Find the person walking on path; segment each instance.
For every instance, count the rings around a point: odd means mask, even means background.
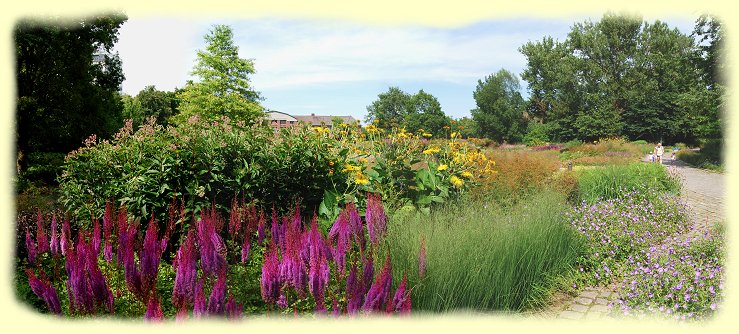
[[[658,143],[654,150],[655,151],[654,154],[656,155],[656,159],[661,165],[662,163],[662,157],[664,153],[664,148],[661,143]]]

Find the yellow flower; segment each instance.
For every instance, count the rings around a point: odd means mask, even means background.
[[[349,165],[351,164],[346,164],[343,170],[341,171],[344,172],[359,171],[361,170],[361,168],[357,166]]]
[[[368,163],[368,160],[365,158],[360,158],[359,161],[360,162],[364,164]]]
[[[459,135],[458,134],[457,132],[452,132],[450,136],[452,137],[450,138],[455,138]]]
[[[461,175],[466,178],[468,178],[468,179],[472,177],[472,173],[468,171],[464,171]]]
[[[423,136],[426,137],[430,137],[433,135],[430,133],[423,133]]]
[[[443,165],[439,165],[437,168],[438,171],[442,171],[447,169],[448,167],[448,165],[446,164],[441,164]]]
[[[450,179],[451,182],[454,187],[459,188],[463,186],[464,182],[464,181],[456,176],[452,176]]]
[[[437,153],[441,150],[438,148],[430,148],[423,151],[423,154],[430,155],[436,153]]]
[[[355,178],[354,183],[358,185],[364,185],[369,183],[369,179],[363,174],[361,172],[357,172],[355,175]]]

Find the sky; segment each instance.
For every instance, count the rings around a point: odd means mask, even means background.
[[[454,118],[470,116],[470,110],[475,108],[473,93],[478,81],[504,68],[520,77],[527,60],[517,49],[525,43],[539,41],[546,35],[563,42],[573,24],[587,20],[598,21],[600,17],[494,19],[476,22],[452,28],[445,28],[417,25],[376,25],[337,20],[270,18],[203,20],[169,17],[130,18],[119,30],[119,40],[115,47],[121,58],[125,77],[123,93],[135,95],[146,86],[153,85],[160,90],[170,91],[184,86],[187,80],[198,80],[190,75],[196,60],[196,52],[205,48],[204,36],[215,23],[231,25],[240,56],[254,61],[256,73],[251,76],[253,88],[263,94],[263,107],[295,115],[311,114],[339,116],[348,115],[363,121],[367,106],[394,85],[411,95],[422,89],[437,98],[446,114]],[[649,23],[658,19],[688,35],[693,30],[695,17],[654,18],[644,17]],[[527,97],[527,82],[521,81],[521,93]]]

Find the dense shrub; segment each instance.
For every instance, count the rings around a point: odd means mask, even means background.
[[[321,190],[345,182],[345,175],[339,171],[331,172],[330,163],[342,165],[342,158],[330,148],[332,143],[330,138],[305,128],[297,129],[292,133],[285,130],[276,134],[270,129],[262,127],[242,127],[226,119],[211,124],[203,123],[194,118],[189,123],[178,127],[163,128],[150,122],[134,133],[129,123],[110,141],[96,142],[94,137],[87,140],[84,147],[69,154],[60,181],[61,201],[67,210],[82,222],[89,221],[90,216],[101,217],[106,201],[113,199],[127,207],[129,212],[141,217],[154,216],[165,222],[167,208],[174,198],[183,202],[187,213],[197,213],[213,204],[220,210],[227,209],[235,195],[258,199],[260,205],[269,206],[275,203],[280,207],[293,200],[303,199],[302,205],[312,211],[320,202]]]

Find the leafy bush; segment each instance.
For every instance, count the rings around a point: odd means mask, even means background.
[[[113,199],[137,216],[148,217],[153,215],[161,221],[166,221],[167,209],[174,198],[184,204],[185,212],[197,214],[205,207],[215,204],[218,209],[225,210],[236,195],[258,199],[260,205],[282,204],[302,198],[301,204],[308,210],[316,209],[321,200],[322,189],[330,188],[335,183],[343,183],[346,177],[344,173],[331,171],[331,163],[342,165],[343,158],[328,147],[335,145],[331,138],[305,128],[273,133],[271,129],[257,126],[245,128],[224,118],[221,122],[203,123],[192,117],[190,122],[181,126],[164,128],[151,121],[134,133],[130,122],[117,134],[112,142],[105,141],[97,143],[94,137],[87,140],[86,145],[68,156],[60,182],[61,201],[67,210],[82,221],[90,221],[89,217],[101,217],[106,201]]]
[[[562,213],[566,208],[563,197],[555,192],[544,191],[523,199],[514,207],[504,208],[484,200],[471,200],[467,198],[434,211],[430,215],[420,214],[410,208],[397,211],[390,222],[387,239],[395,271],[408,273],[408,283],[416,288],[412,289],[413,310],[436,312],[471,310],[486,311],[501,310],[516,311],[531,308],[546,302],[554,278],[570,270],[580,251],[581,239],[567,224]]]
[[[523,143],[529,146],[538,146],[550,142],[549,130],[549,126],[544,123],[533,122],[529,122],[527,127],[527,131],[523,138]]]
[[[637,190],[642,191],[653,190],[679,193],[681,186],[681,182],[678,177],[663,166],[658,164],[633,163],[628,165],[616,165],[590,169],[579,171],[578,181],[580,198],[588,203],[594,203],[599,199],[609,199],[618,198],[627,193]]]

